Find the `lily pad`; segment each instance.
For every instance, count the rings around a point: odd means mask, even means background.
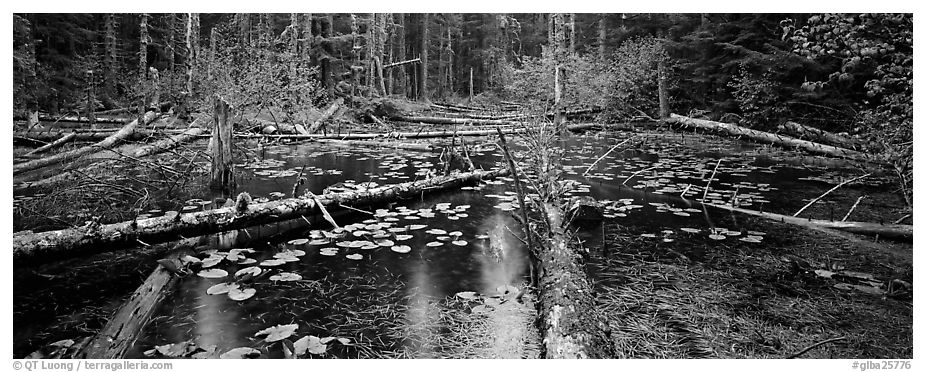
[[[228,351],[220,355],[220,359],[254,359],[259,358],[261,354],[259,350],[253,348],[247,347],[240,347]]]
[[[262,271],[262,269],[258,267],[254,266],[250,267],[249,267],[241,269],[235,272],[234,276],[237,278],[244,276],[249,274],[255,276],[259,275]]]
[[[303,245],[308,243],[309,241],[309,239],[302,238],[300,239],[296,239],[288,241],[287,243],[291,245]]]
[[[220,269],[210,269],[206,270],[203,270],[197,273],[198,276],[205,278],[215,279],[216,278],[223,278],[227,276],[228,272],[224,270]]]
[[[215,295],[228,293],[232,288],[238,288],[240,285],[233,283],[219,283],[208,288],[206,292],[210,295]]]
[[[282,259],[269,259],[271,260],[266,260],[260,263],[260,266],[271,267],[278,266],[282,265],[286,263],[286,261]]]
[[[235,301],[243,301],[248,299],[252,297],[256,294],[256,289],[252,288],[245,288],[243,289],[235,287],[237,288],[230,288],[228,294],[229,298]]]
[[[279,325],[267,328],[256,333],[255,338],[266,334],[265,342],[273,342],[288,338],[299,328],[298,324],[289,324],[287,325]]]
[[[209,268],[215,266],[221,262],[224,258],[219,256],[211,256],[207,258],[202,260],[202,267],[205,268]]]
[[[397,245],[390,247],[391,250],[398,253],[408,253],[411,251],[411,247],[407,245]]]
[[[272,281],[295,281],[300,280],[302,279],[301,275],[294,273],[284,272],[271,276],[269,279]]]
[[[294,353],[298,356],[304,355],[307,352],[317,355],[325,353],[327,349],[327,345],[321,342],[319,338],[315,336],[305,336],[294,342]]]
[[[364,257],[360,254],[352,254],[345,256],[345,257],[352,260],[360,260]]]

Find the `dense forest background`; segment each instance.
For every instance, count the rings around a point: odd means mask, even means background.
[[[14,15],[14,108],[19,114],[34,111],[61,113],[117,108],[158,102],[208,102],[203,99],[219,93],[237,108],[258,107],[297,123],[308,108],[320,107],[340,95],[356,106],[365,98],[389,96],[421,100],[455,101],[473,98],[536,102],[537,110],[549,110],[554,100],[554,64],[563,67],[564,108],[602,107],[601,121],[658,116],[657,82],[667,85],[671,111],[764,129],[789,121],[864,137],[884,151],[897,153],[898,159],[912,153],[912,14],[341,14],[18,14]]]

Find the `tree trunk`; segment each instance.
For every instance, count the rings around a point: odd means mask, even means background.
[[[133,153],[133,156],[137,158],[162,152],[186,142],[188,142],[196,139],[206,131],[204,129],[197,127],[192,127],[183,132],[167,138],[158,141],[140,148]]]
[[[474,94],[473,93],[474,89],[473,88],[473,69],[474,68],[470,67],[469,74],[469,102],[472,102]]]
[[[76,358],[87,359],[114,359],[123,358],[126,352],[133,347],[147,324],[161,303],[173,290],[180,281],[179,277],[160,264],[158,264],[149,276],[121,306],[98,334],[92,337],[88,343],[74,354]],[[179,262],[179,256],[195,247],[202,239],[183,239],[175,245],[165,259],[175,262]]]
[[[598,49],[599,57],[601,61],[605,61],[607,55],[606,50],[607,28],[607,14],[601,14],[598,26]]]
[[[757,216],[780,222],[801,226],[816,227],[838,230],[859,234],[900,240],[913,241],[913,225],[874,223],[870,222],[836,221],[812,219],[758,211],[748,209],[710,203],[706,205],[720,209]]]
[[[150,39],[148,31],[148,21],[149,15],[146,13],[141,13],[140,29],[139,65],[138,69],[139,75],[139,79],[143,82],[145,79],[147,68],[147,52],[148,44]]]
[[[37,154],[60,146],[72,140],[74,140],[77,134],[72,132],[63,136],[55,141],[45,145],[33,150],[26,154],[26,156],[32,156]]]
[[[657,84],[659,104],[659,118],[662,120],[668,119],[671,113],[669,105],[666,64],[663,58],[659,58],[657,62],[657,75],[658,73]]]
[[[104,87],[106,94],[111,95],[115,94],[116,78],[117,80],[116,72],[118,71],[117,64],[117,50],[116,27],[116,15],[112,13],[104,15],[104,28],[105,32],[104,39]]]
[[[421,62],[418,86],[418,98],[422,101],[429,101],[428,82],[428,60],[429,38],[428,32],[429,20],[429,13],[422,13],[421,32]]]
[[[127,249],[136,245],[137,240],[149,242],[162,241],[182,235],[189,237],[231,230],[292,219],[321,212],[316,202],[329,208],[339,205],[357,207],[382,203],[410,197],[418,197],[423,193],[452,188],[465,184],[507,175],[507,170],[495,170],[458,173],[405,183],[382,186],[364,191],[356,191],[322,195],[315,199],[297,198],[248,205],[244,208],[232,207],[129,221],[105,225],[98,225],[37,233],[21,232],[13,235],[13,261],[61,259],[67,256],[93,251]]]
[[[568,25],[570,34],[569,37],[569,49],[570,53],[576,53],[576,29],[575,27],[576,13],[570,13],[569,18],[570,20]]]
[[[731,124],[691,118],[675,114],[672,114],[666,122],[688,128],[695,128],[706,129],[734,136],[742,136],[758,142],[769,143],[785,147],[801,149],[810,153],[857,160],[879,164],[884,164],[884,160],[874,154],[869,154],[794,138],[746,128]]]
[[[135,130],[139,124],[139,120],[134,120],[122,128],[99,143],[48,157],[27,162],[13,165],[13,175],[45,167],[65,161],[72,161],[87,155],[101,151],[112,147],[116,144],[129,137]],[[155,120],[159,115],[153,112],[148,112],[141,120],[141,125],[145,125]]]
[[[398,26],[395,34],[396,40],[396,45],[395,60],[403,60],[406,58],[405,41],[405,13],[398,13],[396,22]],[[404,67],[396,71],[396,89],[394,89],[395,93],[407,98],[407,90],[406,71]]]
[[[217,43],[219,36],[217,29],[213,27],[210,32],[210,40],[209,61],[207,67],[207,81],[212,81],[213,73],[215,67],[217,48]]]
[[[338,110],[340,105],[343,103],[343,99],[339,98],[332,102],[329,106],[323,113],[308,129],[308,133],[315,133],[321,128],[322,128],[326,120],[327,120]]]
[[[194,84],[193,85],[195,70],[199,55],[198,45],[199,41],[199,13],[188,13],[186,36],[187,56],[186,62],[187,72],[187,92],[190,96],[192,99]]]
[[[420,63],[422,59],[418,58],[414,59],[396,62],[391,63],[383,66],[384,69],[391,69],[391,68],[403,66],[407,64]]]
[[[232,157],[233,137],[233,126],[228,119],[229,113],[229,105],[221,98],[215,95],[214,100],[214,124],[212,130],[212,138],[213,144],[210,188],[214,190],[224,190],[230,193],[235,189],[234,170],[234,162]]]
[[[789,121],[784,124],[779,126],[778,129],[801,139],[805,139],[820,143],[851,149],[859,149],[863,147],[860,141],[816,128],[807,126]]]

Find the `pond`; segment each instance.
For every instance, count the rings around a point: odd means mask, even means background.
[[[176,356],[211,357],[252,348],[265,357],[284,357],[286,346],[259,332],[278,325],[290,339],[311,343],[305,356],[345,358],[372,357],[537,357],[541,346],[533,320],[535,312],[530,294],[521,293],[528,280],[527,255],[521,228],[511,214],[518,208],[510,177],[482,184],[383,205],[365,212],[340,211],[333,215],[340,228],[334,229],[320,216],[219,234],[212,239],[211,250],[199,255],[204,267],[197,275],[187,276],[163,304],[127,357]],[[765,233],[742,224],[717,225],[698,201],[705,199],[751,209],[790,214],[843,178],[858,173],[849,163],[810,157],[759,145],[708,136],[618,132],[574,136],[565,141],[564,178],[574,183],[568,196],[591,195],[604,206],[604,217],[624,225],[646,227],[641,236],[661,245],[696,235],[709,241],[736,240],[761,246]],[[257,201],[288,198],[299,175],[308,179],[301,189],[320,194],[328,187],[353,188],[421,180],[439,169],[439,154],[399,150],[333,146],[310,143],[269,145],[250,142],[239,145],[250,150],[248,162],[238,165],[238,192],[247,192]],[[851,204],[856,194],[874,193],[887,182],[874,176],[856,190],[834,193],[829,199]],[[473,163],[486,169],[504,166],[498,151],[484,150],[473,153]],[[185,202],[184,212],[217,207],[222,202],[206,192]],[[580,234],[588,250],[614,249],[594,227]],[[853,216],[859,220],[883,214],[885,208],[902,207],[895,198],[892,203],[859,207]],[[807,211],[808,216],[827,218],[836,211],[840,218],[849,205],[822,204]],[[609,148],[631,139],[590,168]],[[513,146],[515,157],[523,156],[523,146]]]

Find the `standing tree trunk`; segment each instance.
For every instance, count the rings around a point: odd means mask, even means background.
[[[553,46],[554,82],[554,126],[557,133],[562,133],[565,120],[565,116],[562,111],[562,101],[564,86],[564,69],[562,64],[565,58],[566,49],[565,38],[565,30],[564,15],[560,13],[555,13],[552,18],[553,20],[553,38],[549,43]]]
[[[302,28],[302,35],[300,36],[304,41],[301,47],[300,53],[303,57],[304,61],[311,61],[311,50],[314,44],[313,23],[313,13],[306,13],[304,16],[306,20]]]
[[[116,15],[112,13],[104,15],[104,28],[105,32],[104,39],[104,88],[107,94],[115,94],[115,89],[117,66],[117,50],[116,27]]]
[[[569,18],[570,20],[568,25],[570,34],[569,37],[569,49],[570,53],[576,53],[576,29],[575,25],[576,15],[575,13],[570,13]]]
[[[601,62],[606,60],[606,49],[607,27],[607,14],[602,14],[598,26],[598,51]]]
[[[396,22],[397,26],[397,30],[395,34],[396,42],[395,60],[398,61],[406,60],[405,39],[405,13],[398,13]],[[395,92],[407,98],[406,66],[401,66],[396,72],[396,87]]]
[[[439,39],[439,43],[438,66],[437,75],[438,79],[437,86],[437,93],[438,97],[444,97],[446,88],[445,83],[444,68],[445,70],[445,42],[450,41],[443,38],[444,32],[445,23],[440,24]]]
[[[187,56],[186,62],[187,72],[187,94],[189,94],[188,98],[192,98],[193,94],[193,90],[194,72],[199,55],[198,45],[199,39],[199,13],[188,13],[186,36]]]
[[[421,29],[421,64],[418,85],[419,85],[418,89],[419,93],[418,98],[422,101],[429,101],[429,96],[427,84],[428,82],[428,59],[429,39],[428,32],[429,14],[425,12],[422,16]]]
[[[233,124],[228,120],[229,112],[229,108],[228,103],[217,95],[214,98],[214,124],[212,132],[212,139],[213,143],[211,177],[210,188],[214,190],[223,190],[230,194],[232,193],[235,187],[235,182],[233,172],[232,148],[233,144]]]
[[[212,78],[213,70],[215,69],[215,65],[217,48],[217,40],[220,36],[216,28],[212,27],[210,34],[210,40],[209,61],[207,67],[207,81],[211,82]]]
[[[667,82],[667,72],[665,56],[660,56],[657,62],[658,82],[659,114],[659,118],[662,120],[668,119],[671,113],[669,105],[669,100]]]
[[[177,16],[173,13],[166,13],[167,21],[167,32],[165,53],[168,64],[169,78],[167,83],[168,85],[167,93],[170,98],[172,96],[174,87],[175,61],[176,29],[177,25],[176,22]]]
[[[148,29],[148,21],[149,15],[146,13],[141,14],[140,26],[139,62],[138,68],[139,78],[143,82],[145,79],[147,68],[147,52],[148,44],[150,39]]]

